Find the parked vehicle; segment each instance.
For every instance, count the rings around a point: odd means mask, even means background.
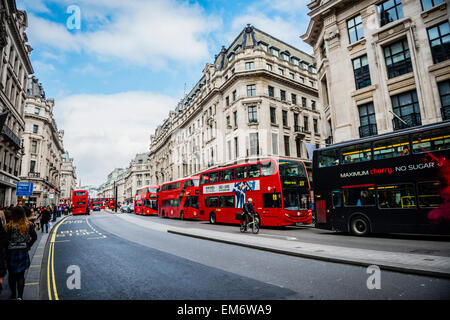
[[[121,208],[121,212],[124,213],[128,213],[128,205],[123,205]]]

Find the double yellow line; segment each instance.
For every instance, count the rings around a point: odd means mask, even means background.
[[[53,231],[52,229],[52,234],[49,249],[48,255],[47,272],[47,280],[48,294],[49,300],[59,300],[58,294],[57,291],[55,278],[54,263],[54,252],[55,242],[57,231],[63,220],[61,220],[55,227]],[[52,285],[53,287],[53,298],[52,295]]]

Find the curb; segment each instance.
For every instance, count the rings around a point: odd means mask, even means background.
[[[438,271],[419,269],[411,267],[404,267],[396,265],[392,265],[383,263],[379,264],[372,262],[357,260],[353,260],[316,254],[312,254],[289,251],[271,247],[267,247],[250,244],[229,240],[214,238],[206,236],[193,234],[169,229],[167,232],[173,234],[217,242],[240,246],[258,250],[281,254],[298,257],[336,263],[346,264],[364,267],[375,265],[383,270],[409,274],[438,277],[439,278],[450,279],[450,273]]]
[[[45,263],[45,267],[43,269],[43,261],[47,261],[48,260],[44,260],[44,256],[48,258],[48,251],[49,243],[51,240],[52,236],[55,231],[57,226],[59,225],[68,218],[72,216],[70,213],[70,215],[66,215],[61,218],[58,222],[54,224],[52,228],[48,234],[46,241],[45,239],[45,244],[42,250],[42,254],[40,259],[39,260],[40,264],[39,277],[39,284],[38,288],[37,297],[35,297],[35,300],[41,300],[41,286],[42,286],[44,282],[42,282],[43,276],[43,275],[46,275],[41,272],[47,267],[47,263]],[[44,238],[42,238],[39,244],[40,246]]]

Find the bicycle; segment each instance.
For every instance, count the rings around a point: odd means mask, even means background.
[[[240,232],[244,233],[245,231],[246,233],[246,228],[249,228],[251,225],[252,231],[255,234],[259,233],[260,225],[260,219],[258,214],[256,213],[254,213],[250,215],[251,219],[252,220],[247,223],[247,226],[245,226],[245,220],[243,214],[240,222]]]

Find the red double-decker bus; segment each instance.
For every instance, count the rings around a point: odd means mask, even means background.
[[[73,215],[82,214],[88,214],[90,213],[89,200],[89,195],[87,190],[74,190],[72,193],[72,213]]]
[[[105,206],[111,210],[113,210],[115,207],[115,203],[114,198],[104,198],[105,202]]]
[[[137,190],[134,201],[134,213],[142,215],[158,215],[158,194],[160,186],[156,185],[152,185],[144,187]]]
[[[185,178],[175,181],[163,184],[158,195],[158,215],[162,217],[186,219],[196,219],[199,215],[198,197],[199,191],[198,187],[199,185],[199,176],[193,176],[191,177]]]
[[[90,199],[90,208],[92,211],[95,206],[99,206],[102,211],[105,207],[105,202],[104,198],[94,198]]]
[[[199,193],[200,213],[199,220],[205,221],[238,224],[240,220],[236,220],[236,213],[242,213],[242,208],[248,197],[252,199],[255,211],[259,214],[262,226],[285,226],[300,223],[308,224],[312,222],[311,194],[310,185],[304,164],[300,161],[288,159],[268,159],[239,165],[235,165],[203,172],[200,176]]]

